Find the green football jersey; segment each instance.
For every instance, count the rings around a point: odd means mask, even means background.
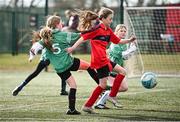
[[[53,66],[57,73],[60,73],[65,71],[72,66],[74,59],[70,54],[65,51],[66,48],[70,47],[70,43],[79,39],[80,38],[80,34],[76,33],[64,32],[57,30],[53,30],[52,39],[52,47],[56,50],[53,52],[46,48],[45,55],[46,53],[46,57],[50,60],[50,62]],[[42,40],[41,43],[42,45]]]
[[[125,44],[114,44],[112,42],[109,48],[109,52],[110,60],[120,65],[121,66],[125,65],[124,64],[124,61],[122,57],[122,52],[126,50],[127,49],[127,45]]]

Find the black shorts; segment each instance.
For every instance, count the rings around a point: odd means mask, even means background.
[[[105,78],[103,77],[108,77],[110,72],[110,69],[108,64],[98,69],[97,70],[99,80],[100,79]],[[111,61],[110,62],[110,63],[113,69],[115,66],[117,64]]]
[[[71,72],[69,71],[77,71],[79,69],[80,63],[80,59],[76,58],[75,57],[73,63],[71,67],[65,71],[61,73],[57,73],[61,78],[64,82],[66,80],[71,76]]]

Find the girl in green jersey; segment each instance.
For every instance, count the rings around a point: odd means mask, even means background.
[[[33,42],[32,48],[33,50],[30,49],[29,54],[30,52],[30,56],[29,61],[31,62],[33,57],[34,57],[35,54],[37,54],[39,49],[43,51],[42,52],[40,60],[35,70],[29,75],[28,76],[24,81],[22,81],[20,85],[15,88],[12,92],[13,97],[14,96],[17,96],[22,89],[33,79],[40,74],[41,71],[47,67],[50,63],[49,58],[48,60],[46,56],[43,52],[45,51],[42,50],[43,48],[44,47],[37,42],[41,39],[39,33],[40,32],[34,32],[32,38],[32,44]],[[61,91],[60,95],[68,95],[68,92],[66,90],[66,83],[65,81],[61,81]]]
[[[62,27],[61,20],[59,16],[51,16],[47,19],[47,23],[48,27],[44,27],[40,32],[40,35],[42,39],[39,43],[45,47],[46,49],[46,55],[47,57],[50,61],[57,73],[60,77],[62,80],[67,82],[70,88],[69,95],[68,100],[69,98],[69,108],[67,112],[67,114],[71,115],[75,115],[80,114],[75,108],[76,95],[76,91],[77,87],[74,77],[71,75],[71,71],[83,70],[87,70],[90,75],[98,82],[99,79],[98,78],[96,72],[92,69],[90,68],[90,64],[87,62],[77,58],[72,57],[72,56],[64,50],[69,47],[70,47],[70,42],[75,41],[81,36],[77,33],[69,33],[60,31]]]

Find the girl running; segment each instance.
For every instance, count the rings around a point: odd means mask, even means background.
[[[20,91],[34,78],[39,75],[41,71],[47,67],[50,63],[49,59],[46,56],[44,52],[44,50],[43,50],[41,56],[40,61],[37,66],[34,72],[29,75],[23,82],[12,91],[12,95],[15,96],[17,96]],[[30,56],[29,61],[31,62],[34,56],[35,55],[39,52],[37,51],[44,49],[42,48],[44,47],[37,42],[41,39],[41,38],[39,34],[39,32],[33,32],[33,36],[32,41],[33,44],[32,49],[31,47],[29,54],[30,52]],[[61,81],[61,90],[60,95],[68,95],[68,92],[66,90],[66,83],[65,81]]]
[[[115,79],[110,93],[108,99],[115,104],[117,104],[116,100],[115,99],[120,86],[122,81],[125,77],[126,73],[125,69],[119,65],[111,61],[107,58],[106,49],[106,48],[110,42],[117,44],[120,43],[122,44],[129,43],[137,39],[133,36],[128,39],[121,39],[116,36],[111,29],[110,26],[113,20],[113,16],[114,12],[111,9],[107,8],[101,8],[100,12],[99,10],[99,15],[91,11],[82,11],[79,13],[80,17],[79,29],[82,31],[81,38],[71,47],[67,49],[69,53],[76,49],[78,45],[79,45],[87,40],[90,39],[91,47],[91,67],[96,69],[97,70],[100,83],[99,84],[93,91],[91,95],[82,108],[83,111],[86,112],[90,113],[94,113],[92,107],[95,102],[100,94],[102,93],[105,88],[107,84],[107,79],[109,75],[110,71],[114,70],[118,73]],[[96,20],[99,16],[100,24],[94,28],[91,27],[93,26],[96,21]]]
[[[135,43],[134,45],[127,49],[127,45],[125,44],[114,44],[112,42],[108,50],[109,54],[109,56],[110,60],[118,64],[123,67],[124,67],[124,58],[128,59],[126,57],[130,58],[136,50],[136,48]],[[110,93],[109,89],[108,91],[106,91],[98,101],[95,107],[97,109],[107,109],[109,108],[105,106],[106,101],[108,97],[109,92]],[[119,37],[119,38],[124,39],[126,35],[127,29],[126,25],[122,24],[118,24],[120,25],[117,25],[114,33]],[[126,78],[124,78],[124,80],[122,82],[118,92],[124,92],[128,90],[128,86]],[[108,76],[108,80],[111,87],[112,86],[114,82],[115,78],[117,75],[117,73],[115,72],[111,72],[109,78]],[[122,107],[122,105],[114,104],[116,108],[117,107]],[[124,54],[126,53],[123,53],[128,51],[129,53],[125,55]]]
[[[99,80],[95,71],[95,70],[90,68],[90,64],[87,62],[83,60],[76,58],[73,57],[68,53],[64,50],[70,46],[70,42],[77,40],[79,38],[79,34],[75,33],[69,33],[60,31],[62,27],[62,25],[61,20],[59,16],[50,16],[47,21],[47,23],[48,27],[44,27],[40,32],[40,35],[42,39],[39,43],[44,47],[45,47],[46,51],[45,53],[47,57],[50,61],[57,73],[60,77],[62,80],[67,82],[70,88],[69,93],[68,99],[69,101],[69,108],[67,112],[67,114],[72,115],[76,115],[80,114],[80,112],[76,110],[75,106],[76,98],[76,92],[77,86],[74,78],[71,73],[71,71],[83,70],[87,70],[88,72],[93,78],[96,82],[99,82]]]

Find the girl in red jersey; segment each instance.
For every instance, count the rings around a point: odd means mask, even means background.
[[[133,36],[128,39],[121,39],[116,36],[110,27],[110,23],[111,24],[113,20],[113,16],[114,12],[111,9],[107,8],[101,8],[100,12],[99,10],[99,15],[91,11],[80,11],[79,16],[80,18],[79,29],[82,33],[81,34],[81,38],[71,47],[66,49],[69,53],[76,49],[77,46],[89,39],[90,39],[91,47],[91,67],[96,69],[97,70],[100,83],[99,84],[94,90],[91,95],[82,108],[83,111],[86,112],[90,113],[94,113],[93,109],[92,108],[93,105],[96,101],[98,97],[103,91],[105,88],[107,84],[107,79],[109,75],[109,73],[113,70],[117,72],[118,73],[116,77],[115,78],[113,85],[108,98],[113,104],[116,104],[117,102],[115,99],[116,96],[122,81],[125,77],[126,73],[125,69],[119,65],[109,60],[106,53],[106,48],[109,44],[111,42],[116,44],[120,43],[122,44],[129,43],[137,39]],[[100,21],[100,24],[94,27],[93,26],[96,21],[98,17]]]

